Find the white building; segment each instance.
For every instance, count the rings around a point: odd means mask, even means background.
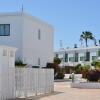
[[[72,48],[66,49],[61,49],[55,52],[55,57],[57,57],[61,59],[62,61],[61,65],[68,66],[74,66],[80,63],[81,64],[85,64],[90,65],[92,61],[93,61],[100,57],[100,46],[94,46],[92,47],[84,47],[76,48],[70,49]]]
[[[16,12],[14,13],[0,13],[0,44],[3,45],[13,46],[19,49],[17,50],[16,55],[16,59],[20,58],[21,59],[22,59],[24,63],[30,64],[34,66],[38,66],[45,67],[47,62],[52,62],[53,58],[53,27],[50,25],[34,17],[23,12]]]

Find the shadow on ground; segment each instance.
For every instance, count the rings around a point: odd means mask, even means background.
[[[10,99],[8,100],[39,100],[41,98],[49,96],[56,95],[63,93],[65,92],[61,92],[55,91],[55,92],[44,94],[39,95],[37,96],[33,96],[26,98],[22,98]]]

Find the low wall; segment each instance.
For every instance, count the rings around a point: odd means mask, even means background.
[[[16,83],[15,88],[16,86],[16,97],[22,97],[22,96],[26,97],[36,95],[48,93],[52,93],[50,92],[54,91],[54,73],[53,69],[47,69],[31,68],[16,68],[15,72],[16,78],[15,77],[16,82],[14,83]]]
[[[10,98],[12,98],[25,97],[37,95],[48,93],[52,93],[50,92],[54,91],[54,70],[52,69],[47,69],[31,68],[10,68],[3,70],[1,74],[0,72],[0,100],[7,100],[9,99],[14,100]]]
[[[90,89],[100,89],[100,83],[97,83],[93,82],[95,83],[89,82],[85,82],[81,83],[71,83],[71,87],[73,88],[77,88]]]
[[[75,78],[82,78],[82,74],[75,74]],[[72,74],[65,74],[65,78],[70,78],[68,77]]]

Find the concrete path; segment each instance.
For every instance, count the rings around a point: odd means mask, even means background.
[[[48,94],[44,96],[44,95],[39,96],[26,99],[23,100],[100,100],[100,89],[84,89],[70,88],[70,86],[68,82],[56,82],[55,85],[55,92],[51,94]]]

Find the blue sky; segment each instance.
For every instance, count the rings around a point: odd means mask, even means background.
[[[19,11],[21,10],[21,6],[23,3],[24,7],[24,11],[47,22],[53,26],[55,30],[54,33],[54,48],[55,50],[59,49],[59,41],[62,40],[63,46],[64,48],[69,47],[73,47],[73,46],[75,43],[79,45],[80,45],[79,40],[80,35],[82,32],[83,31],[91,31],[97,39],[97,40],[100,39],[100,0],[0,0],[0,12],[14,12]],[[92,43],[94,42],[90,41],[91,44],[94,44]]]

